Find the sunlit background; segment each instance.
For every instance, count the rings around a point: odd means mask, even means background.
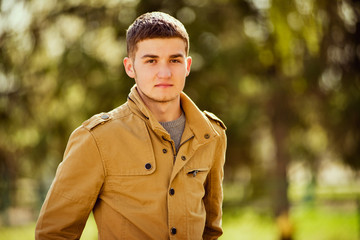
[[[228,147],[225,171],[223,219],[224,235],[221,239],[258,240],[294,239],[299,240],[360,240],[360,1],[354,0],[114,0],[1,0],[0,16],[0,239],[33,239],[35,223],[42,203],[60,162],[70,133],[84,121],[96,113],[109,111],[125,102],[133,80],[127,77],[122,66],[122,59],[126,56],[125,30],[139,14],[154,10],[168,12],[183,22],[189,33],[191,42],[190,53],[193,59],[192,71],[187,80],[185,91],[202,109],[213,112],[223,120],[228,128]],[[97,239],[96,225],[91,215],[81,239]]]

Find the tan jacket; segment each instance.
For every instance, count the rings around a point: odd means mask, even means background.
[[[79,239],[90,212],[93,211],[99,234],[99,239],[109,240],[114,239],[157,239],[217,239],[222,233],[221,223],[223,194],[222,193],[223,167],[225,159],[226,140],[224,124],[213,114],[206,112],[201,112],[185,94],[181,93],[181,103],[187,119],[178,154],[174,153],[174,143],[168,134],[144,104],[138,94],[135,86],[132,90],[126,103],[110,112],[97,115],[88,120],[72,133],[65,152],[63,161],[59,166],[53,183],[44,202],[36,227],[36,239]]]

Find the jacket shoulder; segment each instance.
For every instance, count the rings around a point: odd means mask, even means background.
[[[214,114],[210,112],[206,111],[204,111],[204,114],[212,121],[213,121],[219,126],[225,130],[227,129],[227,128],[222,120],[219,118]]]
[[[97,114],[93,116],[89,119],[83,122],[82,125],[85,129],[90,130],[91,130],[100,125],[103,125],[117,118],[120,118],[129,114],[130,112],[126,103],[120,106],[121,107],[116,108],[109,112],[104,112]]]
[[[82,123],[82,126],[88,130],[90,130],[98,126],[99,125],[104,124],[112,119],[111,115],[108,113],[100,113],[93,116],[89,119]]]

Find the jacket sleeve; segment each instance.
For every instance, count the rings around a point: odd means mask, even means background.
[[[223,191],[222,184],[223,180],[226,146],[227,145],[225,131],[222,131],[219,142],[216,149],[216,157],[214,161],[213,165],[208,176],[206,187],[206,193],[204,197],[204,203],[206,211],[206,222],[205,229],[203,235],[203,240],[213,239],[217,239],[223,234],[222,227],[222,213]]]
[[[104,170],[99,151],[93,135],[84,127],[80,127],[72,133],[65,151],[64,158],[57,170],[55,178],[51,186],[41,210],[36,226],[35,233],[35,239],[79,239],[81,235],[89,215],[96,201],[103,183],[104,175]]]

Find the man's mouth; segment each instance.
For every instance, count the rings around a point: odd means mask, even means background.
[[[174,86],[172,84],[164,83],[158,83],[160,84],[156,84],[155,87],[165,88]]]

